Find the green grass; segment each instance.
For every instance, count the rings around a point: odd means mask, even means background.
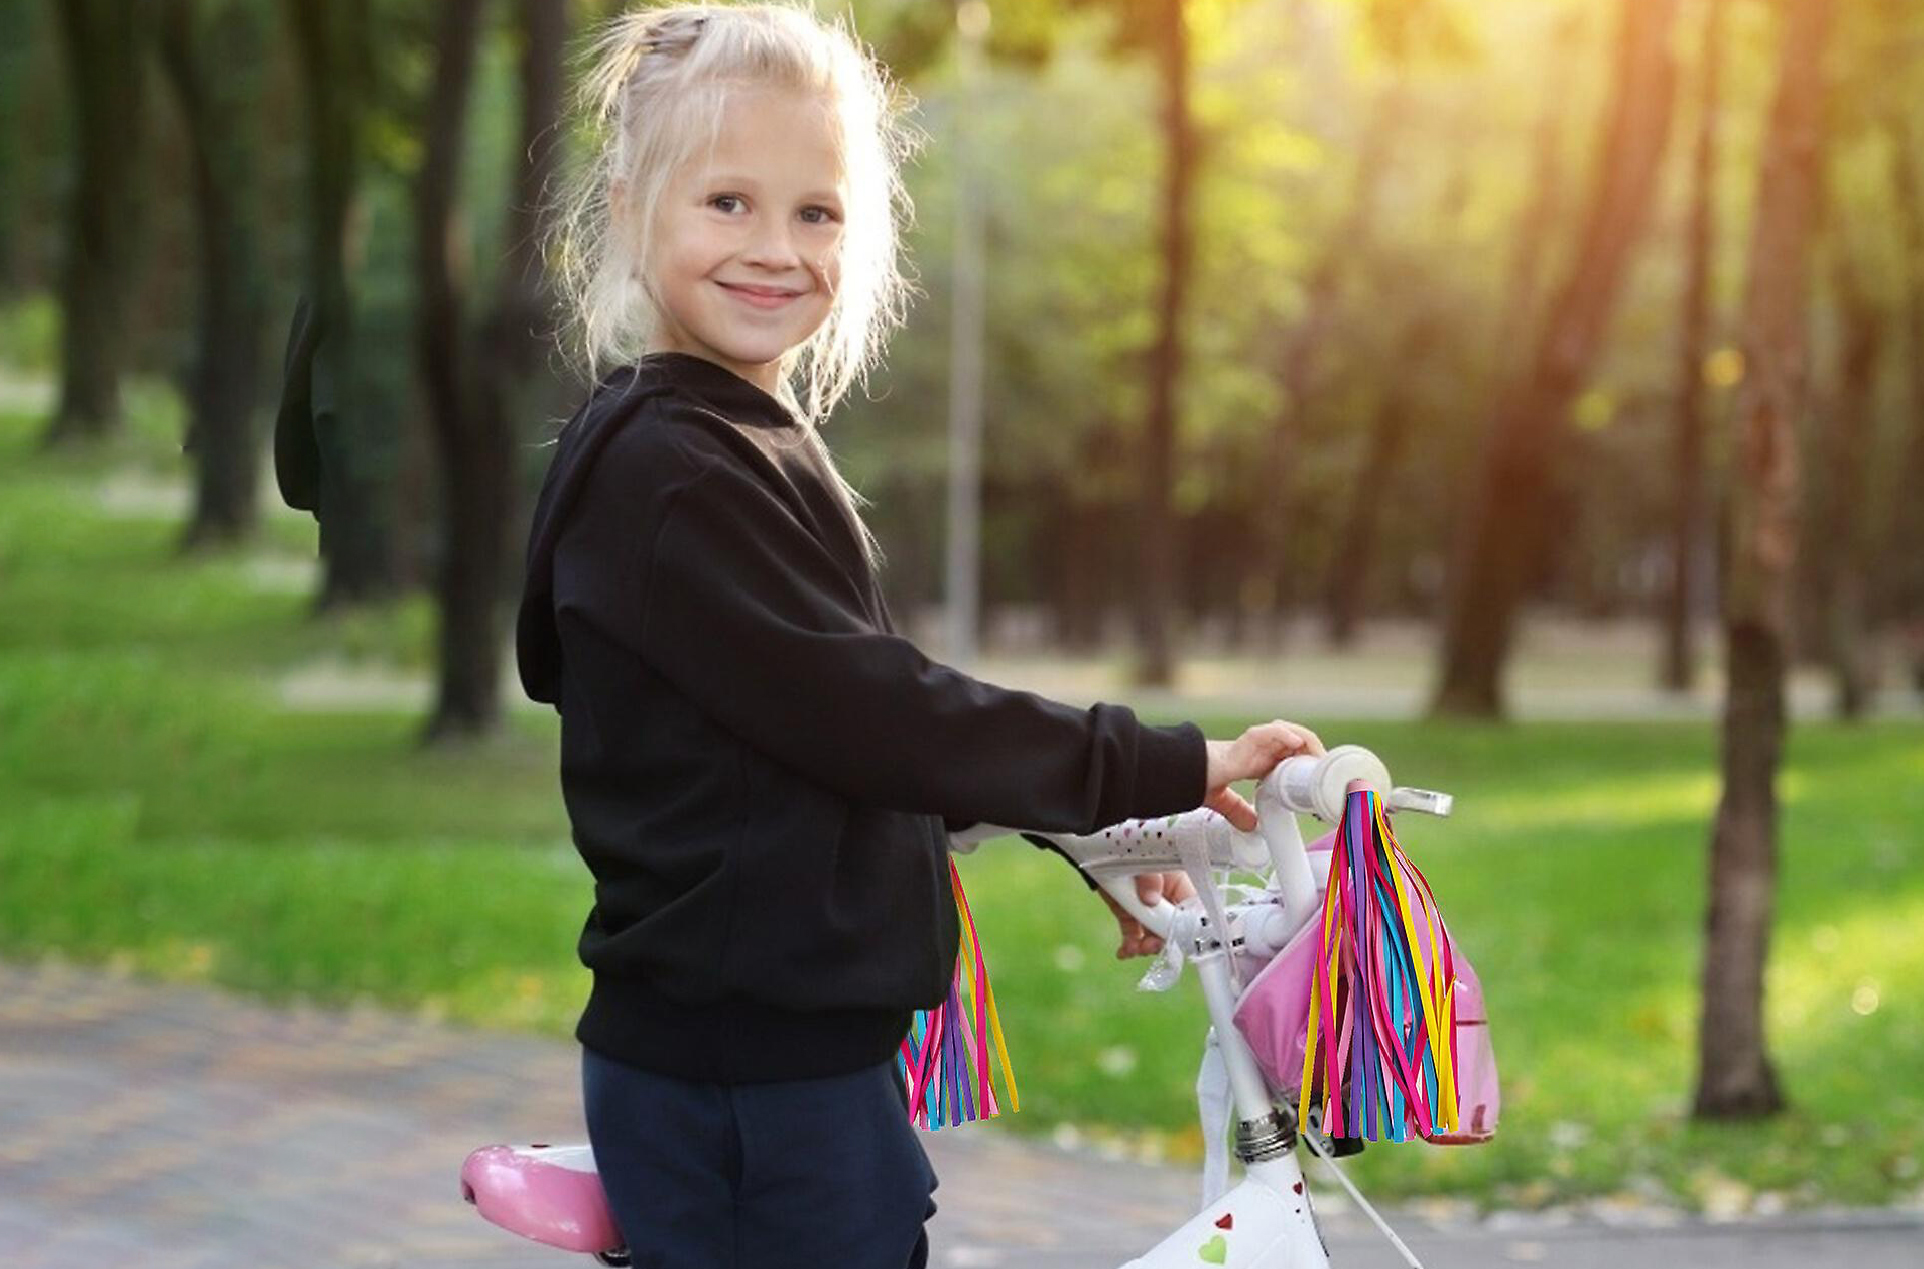
[[[294,712],[278,705],[276,677],[321,654],[418,667],[428,659],[432,616],[418,599],[385,612],[314,622],[304,591],[262,581],[261,561],[312,560],[312,521],[281,512],[259,546],[221,557],[177,559],[170,517],[107,511],[98,495],[110,477],[178,474],[177,417],[163,392],[137,392],[128,434],[89,455],[36,455],[37,419],[0,413],[0,955],[113,964],[163,978],[212,982],[278,1000],[371,1001],[484,1024],[568,1034],[588,986],[572,949],[590,894],[559,800],[553,715],[518,711],[500,739],[459,753],[422,752],[405,712]],[[1732,1192],[1775,1192],[1787,1203],[1891,1201],[1917,1194],[1924,1142],[1924,890],[1924,729],[1911,722],[1799,726],[1790,737],[1783,780],[1782,880],[1769,981],[1769,1035],[1792,1111],[1765,1123],[1702,1126],[1688,1122],[1707,830],[1716,795],[1714,729],[1698,724],[1443,726],[1304,718],[1326,739],[1374,747],[1404,779],[1457,794],[1454,820],[1404,819],[1404,845],[1425,869],[1487,988],[1506,1107],[1498,1143],[1474,1149],[1372,1147],[1355,1169],[1381,1192],[1529,1205],[1604,1193],[1724,1203]],[[1124,1139],[1170,1158],[1196,1157],[1193,1086],[1204,1016],[1192,983],[1163,996],[1133,990],[1147,961],[1115,962],[1113,922],[1055,858],[1008,841],[962,861],[988,954],[1023,1098],[1010,1130]],[[1247,719],[1215,718],[1210,731],[1228,735]]]

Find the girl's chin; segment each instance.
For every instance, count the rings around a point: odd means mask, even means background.
[[[777,337],[770,332],[760,331],[745,333],[740,337],[731,339],[725,336],[718,341],[711,341],[710,345],[736,361],[760,365],[777,360],[801,344],[813,330],[797,332],[790,330]]]
[[[732,345],[718,346],[718,350],[731,360],[741,365],[761,366],[779,360],[793,345],[775,345],[765,344],[743,345]]]

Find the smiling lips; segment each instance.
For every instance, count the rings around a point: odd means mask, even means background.
[[[800,295],[801,292],[764,287],[742,286],[724,283],[718,283],[732,295],[757,308],[768,309],[778,308]]]

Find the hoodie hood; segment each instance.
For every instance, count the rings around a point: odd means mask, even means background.
[[[517,617],[516,648],[518,670],[525,693],[533,700],[559,706],[561,654],[554,610],[554,548],[569,512],[599,451],[646,400],[667,390],[665,384],[641,385],[635,366],[622,366],[605,376],[556,436],[553,455],[532,514],[523,593]]]

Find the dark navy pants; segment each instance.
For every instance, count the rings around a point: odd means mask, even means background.
[[[929,1248],[923,1222],[935,1213],[936,1176],[907,1113],[907,1095],[892,1060],[844,1076],[736,1085],[683,1081],[643,1070],[582,1047],[585,1114],[595,1160],[616,1221],[628,1241],[636,1269],[768,1269],[828,1265],[843,1269],[925,1269]]]

